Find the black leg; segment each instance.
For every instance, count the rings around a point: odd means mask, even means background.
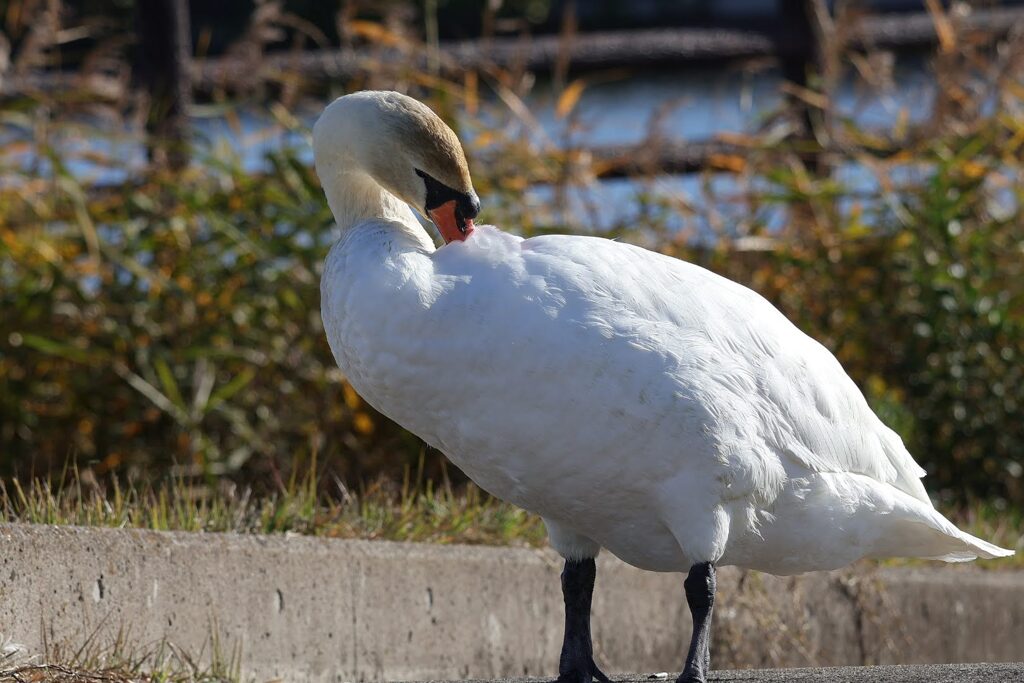
[[[558,683],[590,683],[594,680],[610,683],[608,678],[600,671],[594,662],[590,626],[591,605],[596,573],[596,564],[593,558],[579,560],[566,560],[561,577],[561,581],[565,607],[565,634],[560,658]]]
[[[684,584],[687,600],[693,620],[693,633],[686,663],[677,683],[705,683],[710,667],[710,644],[712,615],[716,586],[715,566],[709,562],[692,565]]]

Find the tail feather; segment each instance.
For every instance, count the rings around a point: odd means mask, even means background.
[[[1015,552],[998,546],[960,530],[927,502],[920,501],[901,491],[896,493],[890,524],[872,556],[877,557],[887,557],[898,556],[940,560],[948,562],[965,562],[977,559],[992,559],[1013,556]]]
[[[960,530],[930,505],[921,505],[924,519],[915,520],[909,523],[916,525],[924,524],[930,533],[916,534],[916,543],[909,544],[917,552],[903,552],[904,556],[913,556],[950,562],[965,562],[977,559],[992,559],[1011,556],[1016,553],[1012,550],[1005,549]]]
[[[957,537],[967,548],[932,558],[949,562],[957,562],[970,561],[976,559],[993,559],[1013,556],[1016,551],[1002,548],[991,543],[961,531],[957,530]]]

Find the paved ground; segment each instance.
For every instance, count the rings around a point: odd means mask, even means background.
[[[1024,662],[1020,663],[858,667],[719,671],[713,671],[708,679],[708,683],[728,682],[733,683],[781,683],[793,681],[804,683],[1024,683]],[[614,676],[615,683],[654,683],[660,678],[643,676],[622,677]],[[544,679],[505,679],[491,683],[536,683]],[[672,683],[677,673],[659,679]]]
[[[754,671],[733,671],[713,672],[708,682],[717,681],[761,683],[781,683],[787,681],[799,681],[803,683],[993,683],[1024,683],[1024,663],[1009,664],[981,664],[857,667],[805,669],[789,669]]]

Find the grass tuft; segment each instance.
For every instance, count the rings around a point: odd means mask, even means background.
[[[43,657],[25,658],[22,654],[7,657],[0,651],[0,683],[241,683],[241,651],[236,647],[229,653],[223,648],[219,637],[214,633],[199,653],[193,656],[165,640],[146,647],[134,642],[130,633],[121,630],[109,645],[99,645],[95,632],[77,649],[69,652],[59,648],[48,648]]]
[[[329,537],[448,543],[536,546],[543,545],[545,536],[541,519],[516,507],[493,498],[472,485],[457,491],[452,485],[421,484],[407,479],[400,489],[383,480],[355,495],[336,479],[332,495],[326,495],[313,467],[303,477],[294,477],[269,495],[255,495],[251,488],[196,486],[183,479],[173,479],[158,485],[125,485],[114,479],[104,486],[74,468],[65,482],[38,478],[22,485],[18,480],[0,481],[0,522],[8,522],[164,530],[276,534],[291,533]]]
[[[492,497],[471,484],[457,488],[447,483],[423,482],[420,475],[406,478],[400,488],[383,479],[355,494],[336,479],[329,494],[312,464],[303,476],[294,476],[269,495],[256,495],[251,488],[239,488],[221,481],[218,487],[192,484],[180,477],[157,485],[126,485],[113,478],[106,486],[99,484],[88,469],[84,474],[73,468],[62,482],[40,478],[24,484],[15,480],[0,480],[0,522],[129,528],[175,531],[273,534],[290,533],[334,538],[537,547],[546,545],[546,534],[540,517]],[[1024,567],[1024,511],[983,501],[960,507],[943,506],[942,510],[959,528],[998,545],[1018,551],[1014,558],[982,563],[986,568],[1007,569]],[[886,565],[916,564],[918,560],[885,560]]]

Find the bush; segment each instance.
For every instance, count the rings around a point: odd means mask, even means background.
[[[329,471],[351,482],[398,477],[422,456],[423,444],[366,407],[335,367],[319,321],[318,281],[333,222],[311,169],[300,161],[302,146],[271,155],[266,173],[250,173],[236,159],[208,156],[182,175],[141,174],[120,159],[89,159],[129,178],[124,184],[106,187],[79,181],[67,166],[83,161],[53,151],[46,130],[93,133],[75,120],[54,120],[65,102],[5,101],[3,124],[32,132],[27,146],[37,165],[8,154],[0,193],[0,474],[48,474],[72,458],[102,474],[153,479],[170,472],[211,478],[226,474],[273,487],[303,455],[315,454]],[[890,138],[903,151],[885,156],[878,138],[837,119],[830,163],[841,172],[817,178],[804,164],[807,150],[769,133],[746,138],[749,155],[719,158],[715,165],[736,172],[725,191],[712,171],[701,179],[702,202],[682,202],[638,181],[632,217],[611,228],[611,233],[705,264],[764,293],[803,329],[833,350],[883,418],[903,435],[914,455],[932,475],[928,487],[956,500],[994,495],[1024,507],[1020,454],[1024,452],[1022,357],[1024,350],[1024,167],[1019,45],[993,56],[968,42],[940,54],[939,93],[932,122],[917,131],[894,131]],[[472,130],[474,169],[490,222],[528,234],[588,226],[598,208],[569,206],[570,186],[595,171],[586,154],[559,153],[528,142],[529,121],[513,125],[515,105],[495,113],[481,104],[476,116],[460,118]],[[410,81],[431,82],[432,104],[451,118],[478,105],[476,73],[453,84],[421,73]],[[410,82],[409,72],[382,67],[359,83],[382,88]],[[555,211],[534,211],[527,188],[540,184],[551,190]],[[566,86],[556,109],[571,120],[583,80]],[[520,74],[488,74],[508,103],[517,96],[506,84],[529,82]],[[744,250],[748,237],[769,238],[770,250]],[[843,182],[845,168],[853,165],[871,182]],[[441,458],[427,457],[426,480],[441,473]],[[699,246],[690,237],[714,234],[713,247]],[[771,230],[779,214],[789,215],[784,231]]]
[[[0,197],[0,215],[4,216],[0,302],[4,313],[0,338],[0,466],[6,473],[62,467],[69,454],[104,471],[158,473],[178,464],[178,471],[211,474],[282,467],[298,454],[321,451],[339,474],[357,479],[380,470],[402,473],[402,459],[391,468],[373,461],[374,452],[408,451],[409,438],[383,424],[342,380],[329,353],[319,321],[319,271],[332,235],[332,220],[312,170],[288,154],[281,154],[266,174],[243,173],[237,164],[209,162],[183,176],[153,175],[136,185],[103,189],[81,187],[59,165],[53,179],[32,178]]]

